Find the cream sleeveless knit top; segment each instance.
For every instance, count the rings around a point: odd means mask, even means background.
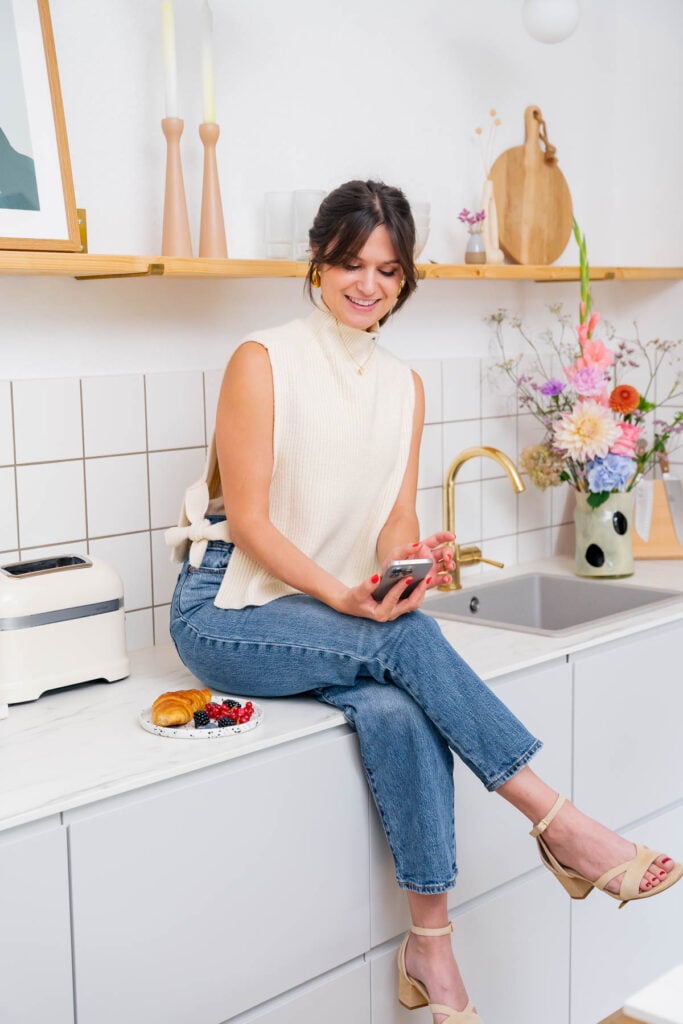
[[[269,351],[274,393],[273,466],[270,490],[270,518],[275,527],[314,561],[347,585],[355,585],[373,574],[378,566],[376,542],[397,498],[407,465],[412,433],[415,387],[410,369],[377,344],[378,333],[362,331],[339,323],[325,308],[318,308],[306,318],[248,335],[248,340],[257,341]],[[209,539],[230,540],[229,522],[210,524],[205,515],[224,513],[214,434],[202,478],[187,490],[178,526],[167,531],[166,542],[173,547],[172,559],[182,562],[190,545],[190,563],[199,567]],[[231,610],[264,603],[298,591],[274,577],[236,546],[232,554],[214,605]]]

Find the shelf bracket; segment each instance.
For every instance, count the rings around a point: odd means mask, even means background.
[[[151,276],[164,276],[165,267],[163,263],[150,263],[145,271],[102,274],[98,274],[75,276],[75,280],[80,281],[84,281],[125,278],[135,278]]]

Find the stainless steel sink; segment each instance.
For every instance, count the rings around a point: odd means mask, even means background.
[[[448,592],[434,592],[422,606],[425,613],[434,617],[552,636],[559,635],[630,612],[641,610],[683,599],[683,592],[616,583],[600,579],[587,579],[533,573],[480,584],[472,584],[461,590]]]

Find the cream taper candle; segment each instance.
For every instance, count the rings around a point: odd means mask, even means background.
[[[211,8],[208,0],[204,0],[202,10],[202,72],[203,94],[203,117],[204,123],[216,123],[215,109],[214,65],[213,58],[213,17]]]
[[[176,58],[174,13],[172,0],[162,0],[161,6],[162,14],[162,35],[164,59],[165,90],[166,102],[166,118],[178,118],[177,89],[177,73]]]

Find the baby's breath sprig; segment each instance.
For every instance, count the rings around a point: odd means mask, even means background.
[[[484,130],[481,126],[475,127],[475,135],[479,136],[482,162],[485,177],[488,178],[491,169],[492,159],[493,143],[497,127],[501,125],[502,121],[498,116],[495,108],[490,108],[489,113],[490,120],[488,134],[485,142],[484,137]]]

